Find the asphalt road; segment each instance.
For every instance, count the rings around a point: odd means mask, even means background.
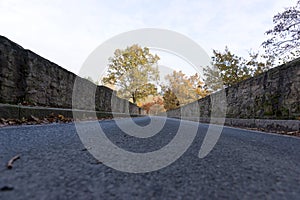
[[[86,199],[221,199],[300,199],[300,138],[263,133],[225,127],[214,149],[205,158],[199,159],[198,153],[209,125],[192,122],[181,122],[198,128],[197,134],[191,145],[181,157],[168,166],[159,170],[145,173],[129,173],[115,170],[97,161],[83,145],[78,135],[74,124],[56,124],[33,126],[8,127],[0,129],[0,199]],[[149,138],[137,138],[125,134],[118,128],[113,120],[106,120],[99,123],[108,137],[116,145],[126,150],[141,153],[156,151],[169,143],[176,135],[180,120],[168,119],[162,130],[157,134]],[[12,169],[7,169],[5,165],[11,158],[20,153],[20,159],[15,161]],[[144,126],[149,123],[149,117],[134,119],[138,125]]]

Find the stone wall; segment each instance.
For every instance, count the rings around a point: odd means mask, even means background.
[[[216,93],[199,100],[198,101],[200,112],[200,117],[207,118],[211,117],[211,100],[214,99],[221,101],[223,99],[217,97],[222,93],[226,95],[227,107],[226,117],[229,118],[254,119],[300,119],[300,58],[283,65],[274,68],[264,73],[241,82],[231,87],[226,88],[225,91]],[[180,109],[177,109],[168,111],[168,115],[174,117],[180,117]],[[193,104],[184,106],[187,107],[193,106]]]
[[[4,37],[0,36],[0,103],[17,104],[27,102],[40,106],[63,108],[72,108],[72,96],[75,80],[79,82],[81,86],[76,97],[76,108],[93,110],[111,112],[112,108],[116,112],[124,112],[129,111],[134,114],[139,113],[139,108],[130,103],[128,107],[128,101],[116,97],[111,89],[101,86],[97,86],[87,80],[78,77],[72,73],[28,50],[23,49],[22,47]],[[231,87],[225,89],[227,104],[227,118],[234,118],[269,119],[299,119],[300,115],[300,58],[296,60],[272,69],[260,75],[241,82]],[[197,101],[199,102],[200,116],[206,118],[211,116],[211,104],[212,100],[217,103],[223,99],[219,97],[220,92]],[[194,113],[194,103],[185,106],[182,108],[189,111],[185,113]],[[176,117],[180,116],[180,109],[169,111],[167,115]]]
[[[79,92],[83,94],[77,96],[81,101],[76,101],[78,105],[76,108],[110,112],[113,110],[115,112],[123,112],[128,111],[133,114],[138,114],[141,110],[136,106],[123,99],[116,97],[112,90],[103,86],[97,86],[88,80],[81,78],[52,62],[28,50],[24,49],[20,46],[4,37],[0,35],[0,103],[17,104],[26,102],[33,105],[40,106],[60,108],[72,108],[72,96],[75,80],[81,83],[80,84]],[[90,96],[86,96],[86,94],[91,94]],[[113,96],[113,104],[111,102]],[[96,105],[93,107],[90,105]]]

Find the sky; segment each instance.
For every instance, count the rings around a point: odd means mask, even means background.
[[[272,20],[273,16],[287,7],[295,5],[297,0],[284,1],[280,0],[220,0],[216,1],[198,0],[126,0],[120,1],[92,0],[0,0],[0,35],[4,36],[25,48],[30,50],[78,75],[78,73],[84,62],[95,48],[112,37],[124,32],[144,28],[155,28],[172,30],[184,35],[196,42],[211,56],[213,49],[224,50],[226,44],[232,52],[244,56],[250,50],[261,50],[260,44],[266,39],[265,31],[272,28]],[[184,63],[176,62],[181,65]]]

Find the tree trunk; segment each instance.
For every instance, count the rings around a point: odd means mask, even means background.
[[[135,92],[132,92],[132,95],[133,103],[136,104],[136,101]]]

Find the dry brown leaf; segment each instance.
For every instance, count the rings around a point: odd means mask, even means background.
[[[39,120],[40,119],[32,115],[31,116],[30,115],[31,119],[38,122]]]
[[[8,124],[11,125],[13,125],[17,123],[15,121],[10,119],[9,121],[8,119]]]
[[[57,118],[62,121],[66,118],[62,115],[58,114],[57,117]]]
[[[17,155],[15,156],[8,161],[7,167],[8,169],[12,169],[13,165],[13,162],[19,159],[20,157],[20,155]]]

